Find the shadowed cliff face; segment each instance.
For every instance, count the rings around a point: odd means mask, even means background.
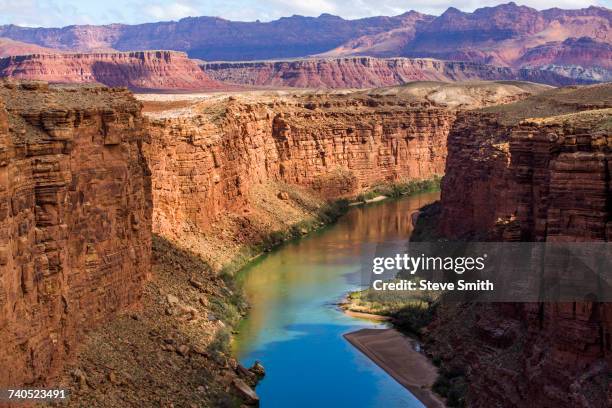
[[[442,187],[440,231],[445,237],[517,241],[609,241],[612,235],[610,207],[610,119],[612,115],[612,88],[609,84],[589,87],[553,90],[515,104],[462,113],[450,133],[446,173]],[[547,304],[478,304],[441,307],[436,319],[428,329],[428,338],[432,348],[449,366],[465,370],[469,383],[468,406],[487,407],[499,400],[509,407],[525,406],[592,407],[610,406],[612,394],[609,377],[612,360],[612,304],[584,302]]]
[[[0,385],[5,387],[20,384],[45,385],[73,353],[83,332],[107,320],[121,310],[140,301],[143,282],[149,273],[151,240],[151,190],[148,170],[141,148],[144,130],[139,104],[127,91],[98,88],[80,89],[49,88],[46,84],[2,84],[0,88],[0,225],[0,357]]]

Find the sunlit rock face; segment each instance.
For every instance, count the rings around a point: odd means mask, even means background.
[[[154,231],[176,238],[189,229],[204,231],[221,215],[229,211],[240,214],[250,205],[249,194],[256,186],[272,181],[306,188],[327,199],[353,196],[379,183],[428,179],[442,174],[446,155],[446,136],[454,119],[454,111],[421,103],[413,106],[396,98],[358,98],[321,96],[313,99],[299,98],[292,100],[257,102],[228,101],[214,107],[204,108],[205,113],[151,120],[151,143],[146,146],[153,176],[153,196],[155,204]],[[206,110],[221,112],[210,115]]]
[[[28,55],[12,56],[0,59],[0,77],[7,77],[22,80],[40,80],[52,83],[100,83],[108,86],[127,87],[133,90],[216,90],[228,87],[208,77],[199,67],[195,61],[189,59],[185,53],[172,51],[139,51],[137,52],[117,52],[34,54]]]

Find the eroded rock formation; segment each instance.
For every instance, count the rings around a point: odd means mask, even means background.
[[[68,54],[36,54],[7,57],[0,60],[0,77],[7,77],[24,80],[41,80],[53,83],[89,83],[98,82],[108,86],[121,86],[136,90],[213,90],[227,87],[211,79],[199,69],[198,65],[181,52],[167,51],[142,51],[140,52],[111,52]]]
[[[251,193],[269,182],[290,185],[289,191],[305,188],[326,199],[354,195],[378,183],[426,179],[442,173],[444,167],[446,135],[455,115],[446,108],[422,105],[410,106],[409,102],[383,98],[323,97],[303,97],[264,102],[227,101],[199,107],[200,111],[192,116],[151,120],[151,144],[147,147],[153,178],[153,194],[155,206],[154,231],[174,239],[209,231],[213,223],[228,212],[238,214],[243,223],[250,224],[258,217]],[[288,197],[276,196],[277,189],[264,207],[274,208],[275,203],[283,203]]]
[[[463,62],[416,58],[394,58],[346,57],[344,58],[324,58],[281,61],[227,62],[206,62],[201,65],[203,70],[213,79],[234,84],[275,87],[320,88],[366,88],[399,85],[414,81],[454,81],[477,80],[527,80],[554,85],[565,85],[579,83],[592,83],[607,79],[606,72],[599,76],[546,69],[525,68],[519,70],[507,67],[489,65],[479,62]]]
[[[610,119],[612,115],[612,87],[608,85],[553,90],[514,104],[460,114],[450,135],[447,167],[442,189],[440,231],[448,238],[494,239],[510,241],[609,241],[611,237],[610,190]],[[432,350],[456,370],[464,370],[468,383],[467,405],[477,407],[488,407],[503,400],[503,406],[603,407],[612,404],[612,386],[609,381],[612,364],[612,305],[608,303],[578,302],[574,303],[445,305],[440,308],[436,320],[428,329],[428,337]]]
[[[250,246],[263,240],[265,236],[304,220],[323,200],[354,196],[380,183],[399,182],[431,178],[442,174],[446,156],[446,138],[458,109],[517,100],[548,88],[534,84],[473,82],[461,84],[428,83],[411,86],[337,94],[312,92],[243,94],[228,98],[214,98],[187,106],[179,100],[168,102],[168,106],[177,108],[159,112],[161,102],[146,102],[145,109],[151,108],[151,141],[147,148],[153,178],[154,216],[154,231],[204,256],[217,270],[243,246]],[[317,199],[304,198],[303,194],[314,195]],[[228,242],[235,246],[228,250]]]
[[[80,338],[85,331],[107,320],[121,310],[140,301],[143,281],[149,273],[151,242],[151,191],[149,173],[141,148],[145,133],[139,104],[127,91],[101,88],[57,88],[38,83],[1,83],[0,88],[0,339],[0,386],[45,385],[72,354]]]

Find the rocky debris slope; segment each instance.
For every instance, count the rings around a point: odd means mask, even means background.
[[[227,62],[203,62],[201,68],[213,79],[227,83],[256,86],[311,88],[367,88],[399,85],[415,81],[455,81],[478,80],[526,80],[553,85],[565,85],[579,83],[594,83],[607,78],[607,73],[600,76],[571,71],[555,70],[550,67],[516,69],[490,65],[480,62],[463,62],[416,58],[398,58],[347,57],[343,58],[325,58],[279,61]]]
[[[120,52],[112,52],[81,54],[35,54],[9,57],[0,59],[0,76],[23,80],[41,80],[53,83],[89,83],[96,82],[115,87],[127,87],[133,90],[216,90],[228,87],[210,78],[191,60],[183,52],[165,51]]]
[[[141,309],[128,311],[113,320],[102,329],[89,333],[78,360],[67,367],[61,386],[70,389],[70,398],[64,407],[193,407],[241,406],[256,403],[258,399],[252,388],[264,374],[263,367],[257,363],[248,370],[230,356],[230,333],[245,309],[238,294],[200,258],[189,251],[181,250],[161,237],[153,237],[152,279],[144,287]]]
[[[39,83],[6,83],[0,83],[0,264],[0,383],[3,387],[19,385],[41,386],[49,383],[69,357],[73,356],[84,332],[107,321],[119,311],[140,301],[144,281],[149,274],[151,245],[151,187],[148,169],[141,147],[146,134],[139,103],[126,91],[96,87],[82,88],[61,88]]]
[[[514,104],[461,113],[450,134],[446,174],[442,187],[440,231],[449,238],[492,239],[510,241],[609,241],[612,235],[610,216],[610,144],[612,109],[612,85],[600,85],[587,87],[559,89],[547,92]],[[443,360],[447,371],[465,374],[467,381],[467,406],[486,407],[504,400],[504,406],[604,407],[612,404],[612,386],[609,381],[612,361],[612,308],[610,303],[576,302],[549,304],[486,304],[442,305],[438,310],[436,320],[429,326],[427,336],[430,349]]]

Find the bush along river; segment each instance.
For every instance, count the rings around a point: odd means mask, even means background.
[[[342,335],[364,328],[385,328],[387,323],[354,318],[343,313],[336,304],[349,292],[362,288],[362,268],[370,268],[375,251],[379,257],[382,249],[390,254],[404,251],[412,230],[411,215],[421,207],[438,199],[439,192],[429,192],[359,207],[353,207],[333,225],[263,256],[240,272],[238,279],[251,306],[249,314],[240,324],[233,343],[233,351],[243,365],[248,366],[259,360],[266,369],[266,375],[256,388],[264,408],[283,407],[424,407],[416,397],[346,340]]]

